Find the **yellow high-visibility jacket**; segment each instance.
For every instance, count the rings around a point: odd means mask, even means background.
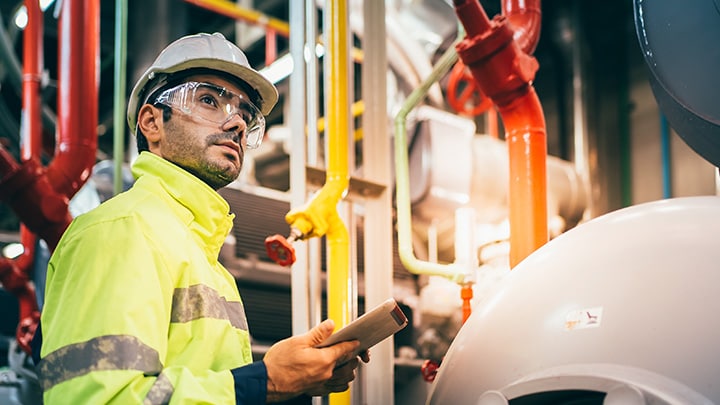
[[[252,362],[250,342],[244,309],[234,279],[218,261],[219,251],[231,228],[234,215],[229,212],[229,205],[217,192],[186,171],[149,152],[142,152],[132,167],[137,181],[130,190],[109,200],[94,210],[76,218],[63,236],[49,263],[44,306],[41,319],[42,335],[41,361],[38,366],[45,404],[116,404],[193,403],[234,404],[236,400],[236,369]],[[248,384],[261,396],[248,402],[264,402],[267,373],[262,363],[257,380]]]

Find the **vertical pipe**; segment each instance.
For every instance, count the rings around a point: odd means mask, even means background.
[[[345,193],[349,181],[348,174],[348,143],[349,113],[348,88],[349,57],[347,29],[348,25],[347,0],[326,0],[326,30],[328,49],[326,82],[327,94],[327,154],[328,158],[326,183],[336,185],[338,191],[343,191],[339,198]],[[348,325],[351,316],[349,298],[351,290],[349,268],[349,243],[348,232],[341,220],[332,221],[327,235],[328,253],[328,316],[335,321],[337,328]],[[349,390],[343,393],[330,394],[330,405],[348,404],[352,395]],[[337,211],[330,215],[337,216]]]
[[[662,180],[663,198],[667,199],[672,197],[672,188],[671,159],[671,146],[670,131],[666,117],[661,112],[660,117],[661,154],[662,166]]]
[[[513,30],[502,16],[496,16],[491,23],[478,0],[454,0],[455,11],[467,33],[466,37],[457,47],[458,53],[470,70],[483,93],[492,99],[499,111],[505,125],[510,161],[509,210],[510,232],[510,267],[514,266],[547,241],[548,237],[547,212],[546,143],[545,120],[539,100],[532,84],[538,65],[536,60],[522,50],[514,37]],[[533,30],[539,29],[539,25],[528,28],[528,36],[534,35]],[[535,0],[537,8],[539,14],[539,1]]]
[[[306,153],[307,165],[313,167],[318,165],[319,134],[317,125],[319,113],[319,92],[318,59],[316,55],[317,21],[317,9],[315,0],[305,0],[305,37],[303,59],[305,63],[306,82],[305,86],[306,96],[305,101],[307,134]],[[322,291],[323,287],[322,272],[321,244],[319,239],[313,238],[308,241],[307,251],[310,282],[310,325],[318,324],[322,319]]]
[[[28,20],[23,36],[23,64],[22,87],[21,140],[20,150],[22,163],[29,160],[41,161],[42,137],[41,105],[40,92],[43,64],[43,13],[37,1],[27,0],[25,4]],[[20,236],[24,251],[22,257],[22,271],[28,271],[33,261],[37,237],[22,223],[20,229]]]
[[[582,186],[586,195],[591,196],[589,148],[586,125],[585,104],[585,84],[582,40],[583,36],[581,20],[581,6],[579,2],[574,2],[573,6],[572,29],[573,33],[572,38],[571,50],[572,54],[572,72],[573,78],[572,82],[573,102],[573,131],[574,153],[573,159],[575,168],[582,182]],[[589,198],[586,213],[593,214],[593,199]]]
[[[265,65],[270,66],[277,58],[277,33],[274,29],[266,28],[265,49]]]
[[[58,107],[59,126],[54,159],[48,169],[48,177],[55,190],[68,197],[73,196],[89,177],[94,164],[97,140],[99,69],[99,0],[64,0],[62,4],[62,10],[60,20],[59,47],[60,51],[59,60]]]
[[[386,29],[385,24],[385,3],[380,1],[364,1],[363,6],[363,45],[364,59],[362,69],[362,94],[365,108],[362,118],[362,126],[364,139],[362,144],[363,172],[367,180],[382,184],[385,188],[380,195],[365,202],[364,232],[365,285],[371,287],[365,289],[365,308],[372,308],[380,304],[393,294],[393,276],[392,171],[390,141],[387,126],[387,75],[388,66]],[[393,339],[389,338],[372,348],[372,361],[364,366],[365,400],[366,404],[385,404],[392,405],[394,401],[394,348]]]
[[[305,40],[304,36],[305,28],[305,14],[304,3],[300,1],[294,1],[289,3],[289,24],[290,28],[289,45],[294,67],[289,79],[289,109],[294,113],[288,114],[292,137],[293,152],[290,156],[290,184],[291,208],[300,207],[306,200],[305,140],[305,116],[302,112],[305,104],[305,70],[304,56]],[[304,244],[295,244],[296,261],[293,265],[291,275],[292,325],[293,334],[303,333],[310,329],[309,294],[309,279],[307,253],[309,248]]]
[[[124,145],[125,133],[126,83],[127,27],[127,17],[128,9],[127,0],[115,0],[115,26],[114,51],[115,55],[114,60],[114,103],[113,118],[114,122],[113,135],[113,161],[114,165],[113,170],[113,193],[118,194],[122,191],[123,187],[122,165],[124,161]]]
[[[506,139],[508,146],[510,161],[509,211],[511,243],[510,250],[510,267],[514,267],[531,253],[547,242],[548,238],[547,211],[547,186],[546,163],[547,152],[544,116],[537,95],[532,87],[528,87],[528,91],[509,105],[500,107],[500,111],[506,126]]]
[[[455,266],[421,261],[415,255],[412,242],[412,231],[409,174],[408,151],[406,121],[409,114],[427,95],[430,88],[434,84],[447,73],[457,60],[458,56],[454,47],[450,47],[441,57],[433,68],[431,73],[406,99],[394,119],[394,146],[396,191],[398,255],[403,265],[411,272],[415,274],[425,274],[441,276],[457,282],[462,282],[466,276]]]
[[[21,161],[26,161],[32,159],[40,159],[42,144],[41,108],[40,89],[43,65],[43,13],[37,1],[31,0],[26,0],[25,5],[27,12],[28,22],[23,35],[23,60],[22,93],[21,138]]]

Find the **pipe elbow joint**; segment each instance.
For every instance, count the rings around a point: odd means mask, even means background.
[[[333,216],[337,216],[336,207],[347,188],[347,181],[328,181],[302,209],[292,210],[286,214],[285,219],[288,224],[293,228],[297,229],[302,233],[303,238],[312,237],[320,237],[326,234],[331,227],[331,222],[334,222]]]

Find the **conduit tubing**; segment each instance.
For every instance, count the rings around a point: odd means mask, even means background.
[[[546,159],[547,155],[545,120],[539,100],[532,84],[538,65],[534,58],[521,50],[514,38],[505,16],[496,16],[491,22],[477,0],[454,0],[455,10],[467,33],[465,39],[456,46],[458,54],[470,69],[479,87],[496,105],[505,125],[510,161],[509,176],[510,267],[513,267],[548,240]],[[528,40],[525,46],[532,47],[533,30],[539,29],[539,23],[530,27],[518,28],[526,33]],[[530,9],[539,9],[539,0]],[[506,9],[513,9],[514,5],[508,7],[506,2]],[[532,18],[524,21],[532,22]]]
[[[114,95],[113,120],[115,124],[113,130],[113,195],[119,194],[123,189],[123,182],[122,165],[124,161],[125,118],[126,98],[126,67],[127,45],[127,26],[128,4],[127,0],[115,0],[114,65],[113,75],[114,79]]]
[[[422,261],[416,257],[413,250],[412,239],[411,209],[409,179],[408,146],[407,139],[406,120],[408,115],[427,95],[430,88],[451,69],[457,60],[457,54],[454,47],[450,47],[442,56],[429,75],[407,98],[395,118],[395,137],[394,148],[395,158],[397,222],[398,232],[398,251],[401,262],[411,273],[442,276],[460,284],[464,283],[467,275],[464,268],[454,264],[443,265],[438,263]]]

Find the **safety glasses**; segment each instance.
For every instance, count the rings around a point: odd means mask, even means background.
[[[257,107],[243,95],[236,94],[223,87],[208,83],[189,81],[163,91],[154,102],[169,106],[195,118],[200,118],[213,123],[224,124],[236,114],[240,116],[246,124],[245,136],[247,148],[256,148],[262,143],[265,127],[265,118]]]

